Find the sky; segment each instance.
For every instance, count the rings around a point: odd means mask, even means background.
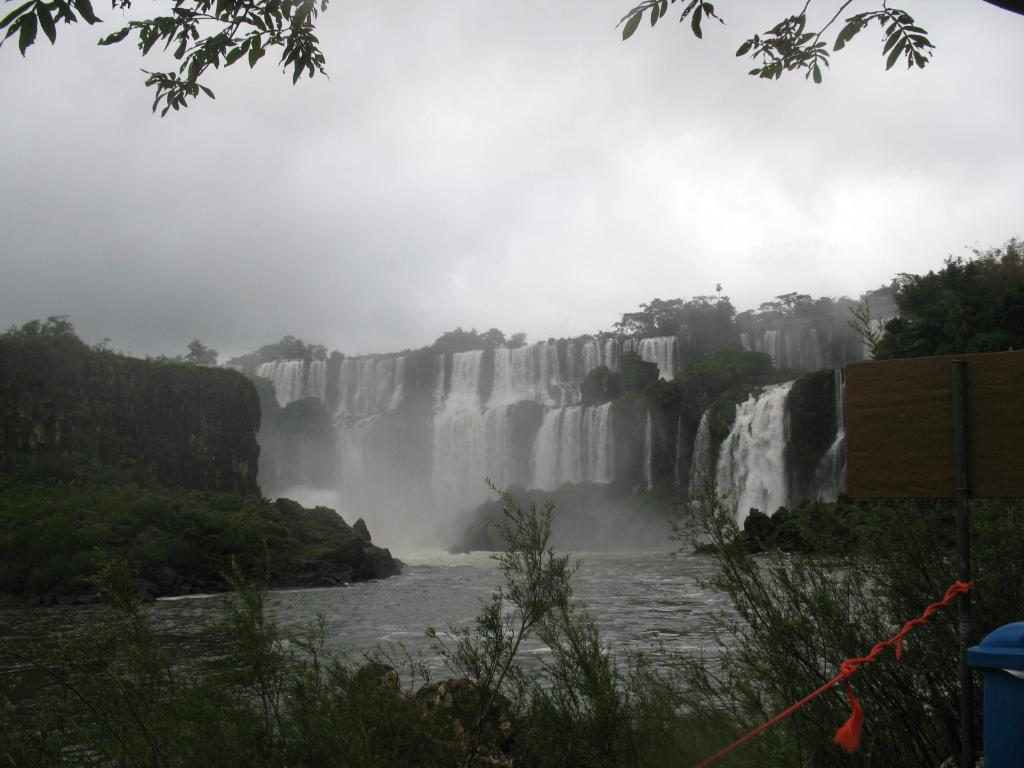
[[[670,14],[652,31],[646,21],[627,43],[615,27],[631,0],[334,3],[318,26],[330,76],[293,85],[268,56],[251,72],[242,62],[208,80],[218,96],[162,119],[152,115],[141,69],[170,68],[158,53],[143,59],[132,42],[101,48],[95,40],[121,25],[121,11],[106,10],[104,26],[60,27],[56,47],[41,38],[23,60],[10,42],[0,55],[0,329],[55,314],[68,314],[83,338],[137,355],[179,354],[193,337],[231,357],[290,334],[352,355],[421,347],[455,326],[526,333],[531,341],[597,332],[649,299],[713,294],[718,283],[740,311],[790,291],[829,296],[858,295],[901,274],[941,268],[943,259],[1023,236],[1024,19],[977,0],[902,3],[930,33],[935,59],[923,70],[884,69],[881,32],[872,26],[836,56],[820,87],[795,74],[774,83],[747,76],[750,63],[733,55],[740,42],[798,9],[775,0],[717,3],[726,25],[706,23],[701,41]],[[813,25],[839,3],[817,0],[809,8]]]

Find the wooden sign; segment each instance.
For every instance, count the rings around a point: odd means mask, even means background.
[[[968,488],[972,497],[1024,497],[1024,351],[915,358],[857,363],[846,366],[845,405],[848,495],[860,498],[952,498],[955,492],[953,434],[952,360],[966,361],[966,424]]]

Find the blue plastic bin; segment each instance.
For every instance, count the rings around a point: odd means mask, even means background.
[[[1024,622],[1017,622],[1000,627],[991,633],[978,645],[968,649],[968,664],[984,673],[984,768],[1021,768],[1024,764]]]

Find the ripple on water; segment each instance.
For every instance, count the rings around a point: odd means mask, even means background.
[[[460,629],[471,626],[483,600],[489,599],[502,577],[491,552],[451,555],[437,550],[402,555],[406,568],[400,576],[342,587],[283,590],[268,593],[267,606],[270,618],[293,632],[312,626],[318,614],[324,616],[328,650],[353,658],[380,645],[402,646],[413,655],[421,654],[433,673],[444,673],[443,664],[424,631],[429,626]],[[573,581],[574,593],[602,633],[603,640],[613,651],[649,650],[659,645],[667,652],[694,652],[717,657],[717,645],[710,622],[711,613],[727,606],[722,595],[699,586],[697,580],[710,574],[710,561],[705,557],[649,553],[583,553]],[[184,599],[162,600],[143,608],[158,630],[189,644],[195,643],[200,629],[221,617],[226,599],[221,594]],[[103,613],[96,606],[5,610],[3,637],[29,638],[50,632],[70,632]],[[525,658],[541,659],[551,653],[542,643],[528,643]],[[654,649],[652,655],[656,661],[662,652]]]

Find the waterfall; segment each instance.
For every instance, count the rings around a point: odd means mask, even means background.
[[[458,353],[453,355],[451,382],[445,400],[445,410],[450,412],[468,409],[477,409],[481,406],[480,397],[480,376],[483,354],[482,350],[476,350]]]
[[[737,406],[734,424],[721,448],[716,471],[716,487],[725,504],[735,510],[737,520],[741,525],[752,506],[770,515],[779,507],[788,504],[787,481],[784,452],[787,438],[785,404],[793,382],[768,387],[756,398],[752,396],[745,402]]]
[[[483,480],[488,476],[500,487],[504,482],[504,468],[507,463],[508,447],[508,409],[503,407],[484,410],[480,398],[480,378],[483,355],[482,349],[453,354],[450,386],[442,408],[433,418],[432,483],[435,503],[445,508],[456,510],[485,499],[487,490]]]
[[[604,348],[604,353],[603,364],[615,373],[619,370],[619,354],[620,348],[616,339],[611,338],[605,341]]]
[[[634,339],[627,340],[624,347],[626,351],[636,352],[646,362],[652,362],[658,366],[659,378],[671,381],[675,375],[675,365],[676,337],[672,336],[644,338],[638,341]]]
[[[255,375],[269,380],[273,383],[278,404],[282,407],[295,400],[311,397],[324,399],[326,388],[326,361],[276,360],[259,364],[256,368]]]
[[[605,483],[613,481],[613,442],[610,426],[611,402],[598,406],[587,407],[578,405],[547,410],[534,442],[532,455],[533,487],[545,490],[554,490],[566,483],[596,482]]]
[[[582,353],[582,377],[585,377],[590,371],[599,366],[605,364],[603,357],[603,346],[600,340],[596,339],[589,339],[584,342]]]
[[[748,352],[755,351],[751,344],[751,340],[750,333],[746,332],[740,332],[740,342],[742,347],[744,351]]]
[[[401,403],[404,395],[405,357],[351,357],[342,360],[339,372],[337,414],[351,417],[360,418],[397,408]]]
[[[446,356],[443,354],[434,356],[434,369],[433,374],[432,397],[433,407],[435,411],[441,410],[444,406],[446,396],[445,369]]]
[[[513,349],[501,347],[494,349],[494,383],[488,403],[489,407],[509,405],[524,401],[534,401],[550,407],[573,404],[579,400],[579,387],[572,375],[575,367],[573,356],[567,348],[567,375],[564,380],[561,374],[557,345],[542,342]]]
[[[815,475],[820,498],[826,501],[835,501],[845,489],[846,481],[846,456],[845,433],[844,394],[845,383],[842,369],[836,369],[834,373],[835,389],[836,437],[817,465]]]
[[[714,489],[706,487],[715,480],[712,464],[713,459],[710,430],[710,408],[703,413],[695,438],[690,467],[689,478],[689,497],[693,499],[695,495]]]
[[[455,410],[436,415],[434,426],[432,485],[435,503],[444,509],[457,510],[485,501],[489,492],[485,484],[485,478],[489,478],[499,487],[505,487],[509,479],[507,475],[510,464],[510,409],[505,406],[486,410]]]

